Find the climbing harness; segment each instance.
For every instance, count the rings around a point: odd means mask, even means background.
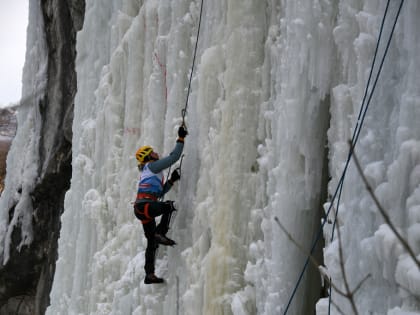
[[[149,215],[149,208],[150,204],[148,203],[147,202],[144,206],[143,211],[142,211],[135,206],[134,208],[137,215],[141,218],[141,222],[143,225],[148,223],[152,221],[153,219],[154,218]]]
[[[296,293],[310,260],[310,257],[313,253],[316,247],[317,243],[320,239],[323,231],[323,228],[332,209],[336,198],[338,196],[334,222],[332,233],[331,241],[333,240],[334,230],[338,214],[338,209],[345,177],[346,173],[361,131],[365,117],[378,81],[393,35],[397,21],[399,17],[404,1],[405,0],[401,0],[389,37],[376,77],[368,98],[367,97],[369,87],[376,59],[385,21],[389,6],[390,0],[388,0],[384,14],[373,59],[369,77],[366,87],[358,118],[354,132],[352,137],[351,144],[347,160],[335,192],[330,202],[330,205],[326,213],[325,218],[322,222],[311,248],[309,255],[305,262],[296,284],[289,299],[283,314],[286,314]],[[328,314],[330,314],[331,304],[331,288],[330,286],[329,307]],[[368,99],[365,106],[366,97]]]

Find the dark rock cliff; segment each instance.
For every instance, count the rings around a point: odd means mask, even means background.
[[[60,228],[60,217],[64,209],[64,196],[70,185],[71,174],[72,122],[73,116],[74,98],[77,88],[75,66],[76,52],[75,48],[77,31],[81,29],[83,24],[85,5],[85,0],[40,0],[43,14],[45,35],[48,52],[47,88],[38,105],[41,118],[41,125],[39,139],[39,156],[38,177],[36,185],[31,195],[34,212],[32,216],[33,232],[33,242],[28,246],[24,246],[18,250],[17,246],[21,241],[21,235],[19,225],[13,230],[10,257],[6,264],[0,266],[0,314],[29,314],[33,315],[44,314],[49,302],[49,294],[51,289],[57,255],[57,244]],[[14,205],[9,210],[9,216],[13,214]]]

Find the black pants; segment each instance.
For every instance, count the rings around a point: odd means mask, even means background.
[[[172,212],[175,210],[170,202],[149,201],[147,202],[142,202],[134,204],[134,215],[142,222],[143,228],[147,242],[147,247],[145,253],[145,267],[144,267],[146,274],[154,273],[155,265],[155,255],[158,244],[155,240],[155,234],[166,235],[169,229],[169,225]],[[155,217],[162,215],[160,223],[156,225]]]

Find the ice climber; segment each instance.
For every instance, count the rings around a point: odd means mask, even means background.
[[[138,149],[136,153],[136,158],[138,162],[138,167],[141,172],[134,209],[135,216],[141,221],[147,242],[147,247],[145,253],[145,275],[144,284],[159,283],[164,282],[164,279],[160,278],[155,275],[155,254],[159,244],[170,246],[176,245],[176,242],[165,236],[169,229],[169,224],[172,213],[175,209],[172,201],[158,201],[173,185],[175,181],[180,180],[180,175],[177,170],[172,171],[170,179],[164,182],[164,176],[162,171],[175,163],[180,157],[182,153],[184,145],[184,139],[188,133],[183,125],[178,129],[178,136],[175,147],[171,153],[165,158],[159,159],[159,155],[155,152],[151,146],[143,146]],[[156,225],[155,217],[162,216],[159,224]]]

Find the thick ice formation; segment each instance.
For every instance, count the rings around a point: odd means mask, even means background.
[[[87,1],[85,23],[78,37],[78,92],[75,101],[72,186],[67,194],[59,247],[59,259],[48,314],[279,314],[284,312],[307,256],[285,234],[276,222],[276,217],[301,247],[309,249],[320,225],[323,206],[335,191],[348,155],[348,143],[356,124],[386,2],[373,0],[311,1],[204,1],[203,21],[187,116],[189,130],[180,184],[166,197],[175,199],[179,210],[170,235],[179,242],[177,247],[159,250],[156,272],[168,280],[164,286],[147,286],[142,283],[145,241],[141,227],[131,212],[138,174],[134,153],[139,145],[150,144],[162,154],[168,153],[173,146],[185,101],[201,1]],[[377,196],[395,224],[415,251],[419,254],[420,154],[419,26],[420,4],[406,0],[356,148],[356,153]],[[352,163],[347,172],[340,201],[338,225],[342,236],[346,274],[353,289],[367,274],[371,274],[354,298],[360,314],[418,314],[419,272],[381,217]],[[310,314],[319,296],[319,277],[316,271],[307,271],[287,314]],[[337,287],[343,288],[337,239],[330,241],[332,224],[326,223],[324,231],[327,245],[324,251],[326,270]],[[399,1],[391,1],[383,36],[389,36]],[[351,312],[350,303],[333,291],[333,302],[346,314]],[[318,314],[328,314],[328,300],[320,300]],[[378,48],[381,54],[385,49],[385,43]]]

